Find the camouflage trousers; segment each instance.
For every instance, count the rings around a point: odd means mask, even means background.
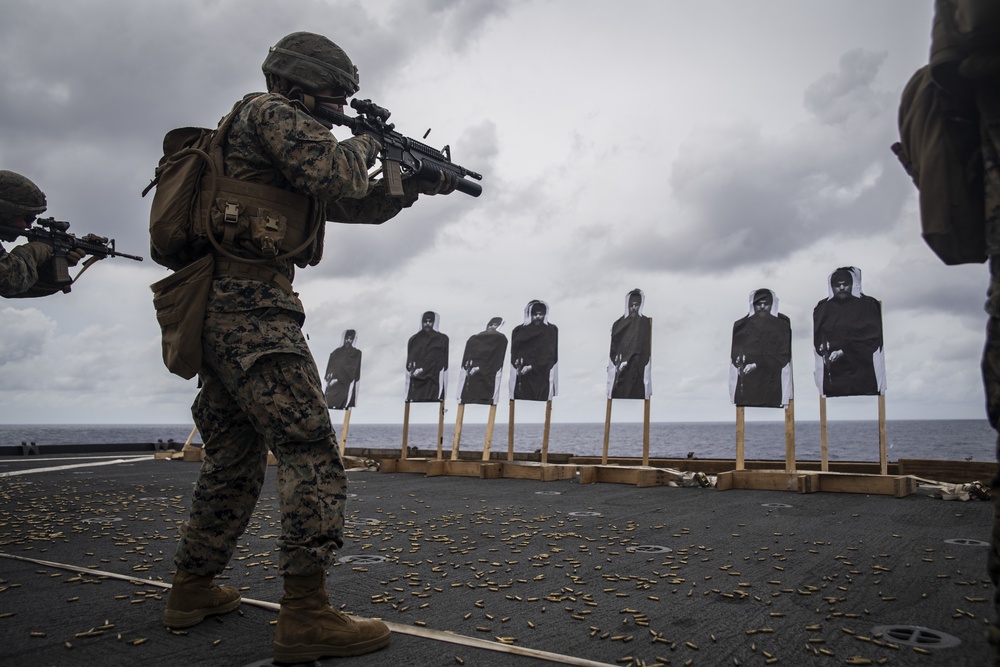
[[[200,376],[202,387],[191,409],[203,440],[205,457],[193,495],[189,519],[183,524],[174,565],[196,575],[217,575],[226,567],[255,509],[266,472],[268,450],[273,451],[277,460],[277,487],[281,516],[278,565],[282,575],[310,575],[324,570],[342,544],[346,477],[327,409],[318,370],[303,337],[297,314],[272,308],[242,313],[207,313],[203,335],[203,364]]]

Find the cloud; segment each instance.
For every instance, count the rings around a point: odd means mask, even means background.
[[[875,75],[885,56],[858,50],[844,54],[837,73],[825,74],[805,92],[805,105],[813,117],[780,133],[766,133],[758,122],[748,119],[696,126],[682,144],[668,181],[676,207],[642,220],[621,237],[612,256],[615,262],[636,262],[648,268],[667,267],[672,271],[729,271],[762,263],[780,261],[796,251],[821,243],[832,243],[851,235],[872,236],[885,233],[900,216],[904,202],[912,193],[888,149],[895,132],[891,110],[895,104],[889,93],[874,88]]]
[[[21,309],[5,307],[0,309],[0,370],[14,364],[38,358],[55,329],[55,322],[36,309],[28,308]],[[10,378],[10,374],[4,373],[6,378]]]

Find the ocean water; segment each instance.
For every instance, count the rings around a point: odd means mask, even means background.
[[[888,459],[913,458],[957,460],[994,461],[996,434],[985,420],[891,420],[887,421]],[[57,444],[151,443],[160,440],[184,443],[192,429],[192,424],[88,424],[84,425],[0,425],[0,445],[18,445],[22,442]],[[655,458],[735,458],[735,422],[668,422],[650,424],[649,456]],[[829,457],[831,461],[878,461],[878,422],[874,421],[827,421]],[[552,423],[549,435],[549,452],[591,456],[603,454],[604,423]],[[745,429],[745,454],[747,459],[783,460],[785,456],[784,422],[747,422]],[[402,443],[402,424],[349,424],[347,446],[362,448],[399,448]],[[608,447],[610,457],[637,457],[643,454],[643,429],[641,423],[612,423]],[[820,422],[799,421],[795,425],[796,460],[820,460]],[[543,424],[517,422],[514,429],[514,449],[519,452],[531,452],[542,448]],[[409,424],[408,445],[430,450],[437,447],[438,429],[437,424]],[[460,447],[463,452],[481,452],[485,441],[486,425],[465,423],[462,428]],[[493,430],[492,452],[506,452],[508,447],[507,424],[497,424]],[[455,425],[445,424],[442,446],[445,452],[451,452]],[[330,413],[339,436],[343,412]],[[200,435],[196,434],[193,442],[201,443]]]

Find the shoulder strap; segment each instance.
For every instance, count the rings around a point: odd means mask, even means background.
[[[206,154],[205,155],[211,180],[210,195],[208,201],[214,201],[219,189],[219,178],[225,178],[224,160],[222,145],[227,136],[231,125],[237,114],[248,104],[267,93],[261,93],[254,95],[248,95],[235,105],[231,112],[221,120],[219,126],[214,133]],[[208,238],[215,250],[222,256],[234,261],[244,264],[264,264],[273,260],[259,259],[251,259],[238,256],[226,250],[212,232],[210,224],[207,228]],[[275,259],[283,260],[293,258],[312,244],[325,221],[317,220],[304,242],[299,247],[280,255]]]

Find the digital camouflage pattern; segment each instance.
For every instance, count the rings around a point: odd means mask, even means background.
[[[338,141],[328,129],[311,117],[303,106],[275,93],[254,93],[235,118],[229,132],[224,167],[227,176],[260,184],[295,191],[314,198],[314,214],[321,220],[353,224],[381,224],[415,202],[419,194],[417,183],[404,180],[404,197],[390,197],[382,182],[370,183],[366,163],[371,138],[361,136]],[[300,267],[317,264],[321,258],[325,230],[321,224],[317,240],[318,251],[293,262]],[[294,270],[291,260],[275,265],[291,280]]]
[[[191,410],[205,444],[205,460],[193,497],[190,519],[182,528],[181,543],[174,561],[179,569],[199,575],[219,574],[229,561],[255,507],[265,475],[268,449],[279,461],[277,483],[282,520],[279,565],[281,574],[304,575],[316,573],[331,565],[334,552],[342,546],[342,537],[346,480],[317,369],[301,331],[302,313],[259,306],[269,301],[261,283],[247,280],[221,279],[215,292],[223,298],[211,300],[204,324],[202,388]],[[242,312],[218,311],[219,304],[246,306]]]
[[[217,277],[213,282],[204,323],[201,389],[191,409],[204,442],[205,460],[193,494],[191,514],[183,528],[175,562],[179,569],[198,575],[218,575],[226,566],[257,502],[265,472],[268,448],[278,459],[277,483],[282,519],[279,565],[282,575],[304,576],[323,572],[342,543],[346,479],[317,368],[300,328],[305,317],[299,298],[274,285],[246,278]],[[368,183],[365,140],[351,139],[340,142],[298,104],[275,94],[263,94],[248,103],[233,121],[224,159],[227,176],[307,194],[314,199],[314,208],[329,221],[378,224],[390,218],[417,199],[417,190],[395,200]],[[271,265],[292,280],[295,267],[287,261]]]
[[[12,297],[26,293],[38,280],[38,267],[34,254],[23,246],[19,246],[8,252],[0,245],[0,296],[7,297]]]

